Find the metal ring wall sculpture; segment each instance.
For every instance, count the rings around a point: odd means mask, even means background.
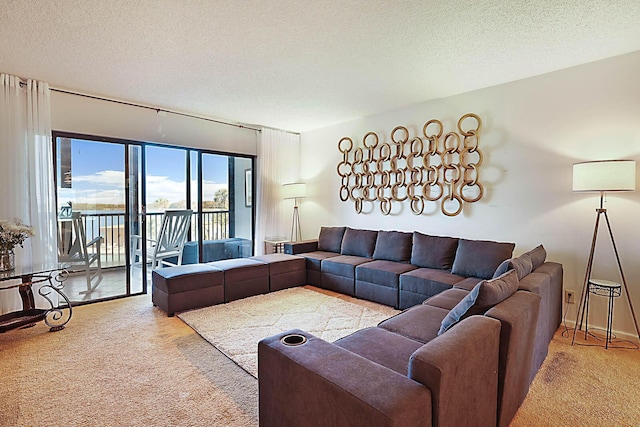
[[[427,121],[422,128],[422,135],[411,138],[407,127],[397,126],[391,133],[391,143],[381,142],[375,131],[364,134],[361,147],[356,147],[351,137],[343,137],[338,144],[338,149],[342,155],[342,160],[337,166],[337,172],[341,179],[339,194],[341,201],[354,201],[356,213],[363,213],[363,206],[366,202],[377,204],[384,215],[389,215],[396,203],[407,203],[414,214],[419,216],[423,213],[428,202],[439,202],[442,213],[447,216],[455,216],[462,212],[464,202],[473,203],[483,198],[484,189],[479,180],[479,167],[484,159],[478,145],[482,122],[479,116],[470,113],[462,116],[457,123],[457,132],[444,133],[444,127],[441,121],[434,119]]]

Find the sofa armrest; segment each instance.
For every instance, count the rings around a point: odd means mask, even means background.
[[[498,373],[501,322],[484,316],[472,316],[463,320],[452,328],[415,351],[409,361],[409,377],[430,388],[433,404],[433,416],[432,425],[440,427],[451,426],[496,426],[497,415]]]
[[[431,394],[427,388],[398,373],[349,351],[300,330],[293,330],[260,340],[258,347],[259,407],[259,423],[261,427],[280,426],[302,426],[309,427],[332,426],[385,426],[430,425],[431,415]],[[281,342],[281,338],[290,334],[300,334],[308,339],[303,345],[287,346]]]
[[[292,242],[288,242],[284,244],[284,250],[286,254],[294,255],[309,252],[318,251],[318,240],[307,240],[309,241]]]

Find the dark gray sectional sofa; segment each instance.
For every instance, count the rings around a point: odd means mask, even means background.
[[[483,279],[490,279],[501,262],[510,258],[515,247],[513,243],[460,239],[451,237],[431,236],[416,232],[409,232],[360,230],[344,227],[322,227],[317,241],[285,244],[285,252],[305,257],[307,269],[307,283],[312,285],[402,309],[421,303],[426,299],[454,286],[470,289]]]
[[[307,283],[324,288],[406,309],[398,315],[332,343],[327,342],[301,330],[293,330],[264,339],[258,345],[260,417],[260,426],[508,426],[527,393],[530,383],[547,355],[548,345],[561,322],[562,265],[546,261],[546,251],[540,246],[516,258],[511,258],[514,244],[423,235],[419,233],[380,232],[335,227],[322,229],[318,241],[285,245],[286,252],[306,257]]]

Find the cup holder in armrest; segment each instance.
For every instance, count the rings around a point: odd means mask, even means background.
[[[298,334],[289,334],[281,338],[281,342],[285,345],[288,346],[297,346],[302,345],[306,343],[307,339],[305,336]]]

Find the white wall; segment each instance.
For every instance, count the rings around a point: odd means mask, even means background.
[[[315,238],[321,225],[335,225],[388,230],[419,231],[433,234],[516,242],[516,255],[542,243],[548,251],[548,259],[563,263],[565,288],[581,292],[598,202],[597,194],[572,193],[572,164],[579,161],[602,159],[633,159],[640,163],[640,52],[629,54],[532,78],[417,105],[302,134],[302,173],[308,189],[308,196],[300,205],[304,238]],[[479,143],[485,159],[480,169],[480,179],[485,188],[485,197],[478,202],[467,205],[458,217],[448,218],[434,208],[420,216],[413,215],[408,206],[400,213],[384,216],[377,207],[367,214],[356,214],[352,202],[341,202],[338,195],[340,181],[335,168],[342,159],[336,144],[345,135],[359,142],[367,131],[376,131],[383,142],[390,142],[390,133],[398,124],[408,127],[412,136],[417,136],[425,122],[433,118],[443,120],[447,132],[453,129],[459,117],[468,112],[474,112],[484,120]],[[636,313],[640,314],[640,185],[637,192],[611,194],[606,204]],[[619,279],[606,229],[601,228],[593,276],[613,280]],[[626,298],[617,298],[613,329],[635,334]],[[591,307],[594,323],[604,324],[606,304],[595,297]],[[575,320],[576,305],[571,306],[567,319]]]
[[[152,110],[52,91],[51,96],[52,126],[53,130],[148,142],[152,142],[206,149],[228,153],[256,155],[257,149],[257,131],[169,113],[159,114]]]

